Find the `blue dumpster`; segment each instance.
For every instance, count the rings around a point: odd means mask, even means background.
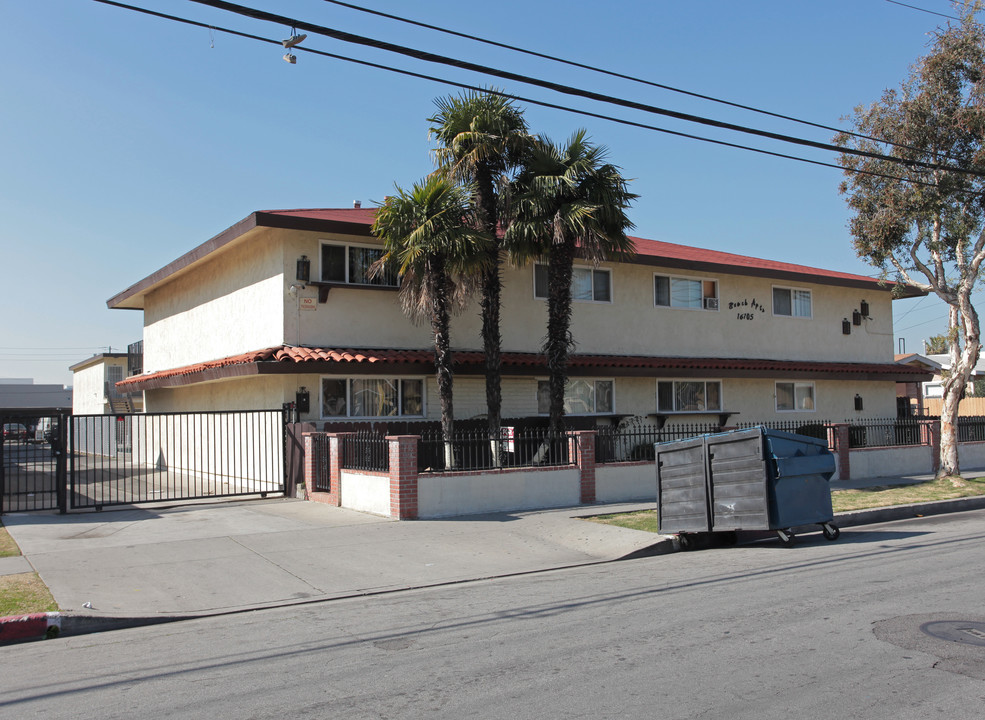
[[[829,481],[835,470],[834,458],[822,440],[760,427],[655,444],[659,523],[662,532],[678,534],[683,548],[692,545],[690,534],[734,532],[740,530],[772,530],[787,545],[793,541],[792,527],[818,524],[829,541],[841,534],[833,520]]]

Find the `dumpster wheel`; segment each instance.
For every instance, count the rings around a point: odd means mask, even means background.
[[[822,523],[821,525],[824,538],[830,541],[837,540],[841,533],[840,529],[833,523]]]
[[[786,547],[790,547],[793,545],[795,537],[794,533],[789,529],[779,529],[776,530],[778,537],[782,543]]]
[[[678,533],[678,540],[681,551],[687,551],[691,550],[695,548],[695,540],[688,535],[684,533]]]

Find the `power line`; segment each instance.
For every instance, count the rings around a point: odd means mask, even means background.
[[[894,0],[886,0],[886,2],[933,15],[955,20],[960,20],[960,18],[950,15],[926,9]]]
[[[344,61],[363,66],[456,87],[462,89],[493,94],[525,103],[657,132],[674,136],[752,152],[760,154],[858,174],[898,181],[934,188],[933,183],[860,169],[848,169],[836,164],[801,157],[710,138],[570,107],[491,89],[450,80],[340,55],[302,46],[295,46],[293,50]],[[112,0],[93,0],[99,3],[133,11],[155,17],[265,43],[280,46],[281,41],[130,5]]]
[[[897,158],[869,151],[839,146],[716,120],[607,95],[562,84],[407,47],[330,28],[272,13],[219,0],[189,0],[192,2],[258,20],[295,28],[341,41],[391,52],[427,62],[435,63],[536,86],[557,92],[690,122],[826,151],[880,160],[913,167],[954,172],[977,177],[985,177],[983,172],[916,160]]]
[[[322,0],[328,3],[422,28],[547,60],[668,91],[804,125],[837,133],[842,133],[855,137],[913,149],[909,147],[881,140],[881,139],[767,110],[699,93],[644,79],[639,77],[586,64],[457,31],[337,0]]]

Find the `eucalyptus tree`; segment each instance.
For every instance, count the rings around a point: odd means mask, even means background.
[[[459,96],[452,96],[435,99],[437,111],[428,121],[431,125],[430,136],[438,142],[433,154],[438,173],[471,187],[477,227],[496,240],[506,225],[506,194],[513,171],[522,163],[532,140],[521,110],[509,99],[492,93],[469,92]],[[489,259],[481,273],[481,330],[485,361],[487,414],[489,431],[495,437],[499,437],[501,421],[501,349],[500,312],[501,300],[500,256],[498,243],[489,244]]]
[[[486,261],[488,238],[476,229],[471,219],[470,187],[458,185],[444,177],[432,175],[406,191],[397,186],[397,194],[387,198],[377,212],[372,232],[383,241],[384,253],[374,266],[374,274],[389,268],[395,268],[400,281],[399,295],[404,312],[415,322],[429,321],[433,335],[436,379],[441,406],[441,423],[446,451],[446,467],[453,464],[450,448],[454,427],[453,390],[453,360],[450,337],[450,317],[453,312],[464,308],[476,267],[482,268]]]
[[[937,295],[949,309],[948,342],[951,370],[944,382],[941,418],[941,453],[938,477],[959,475],[956,426],[959,400],[977,362],[981,346],[979,316],[971,297],[980,278],[985,252],[985,28],[974,19],[982,4],[975,2],[966,7],[959,21],[935,32],[929,54],[916,61],[900,88],[887,90],[877,102],[854,109],[852,133],[842,133],[834,140],[843,147],[891,156],[893,160],[845,154],[839,157],[847,178],[840,186],[852,213],[850,228],[857,254],[881,268],[900,290],[908,288]]]
[[[574,346],[574,339],[570,329],[572,310],[572,284],[575,257],[579,256],[596,265],[603,260],[629,258],[635,251],[633,241],[626,234],[633,226],[625,212],[637,196],[630,192],[619,168],[606,161],[607,150],[589,141],[584,130],[578,130],[563,147],[544,139],[534,143],[525,166],[517,178],[514,193],[515,218],[506,234],[506,245],[514,262],[520,264],[534,260],[546,261],[548,320],[544,350],[548,364],[550,405],[549,428],[555,436],[563,427],[565,389],[569,356]]]

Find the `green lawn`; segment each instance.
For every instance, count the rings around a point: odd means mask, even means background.
[[[874,487],[856,490],[834,490],[831,494],[834,513],[864,509],[985,495],[985,478],[959,479],[954,480],[947,478],[913,485]],[[600,523],[655,533],[659,532],[657,513],[655,509],[624,513],[592,516],[585,519]]]
[[[0,576],[0,617],[41,612],[57,611],[58,607],[47,587],[35,572]],[[0,558],[19,556],[21,553],[16,543],[0,522]]]

